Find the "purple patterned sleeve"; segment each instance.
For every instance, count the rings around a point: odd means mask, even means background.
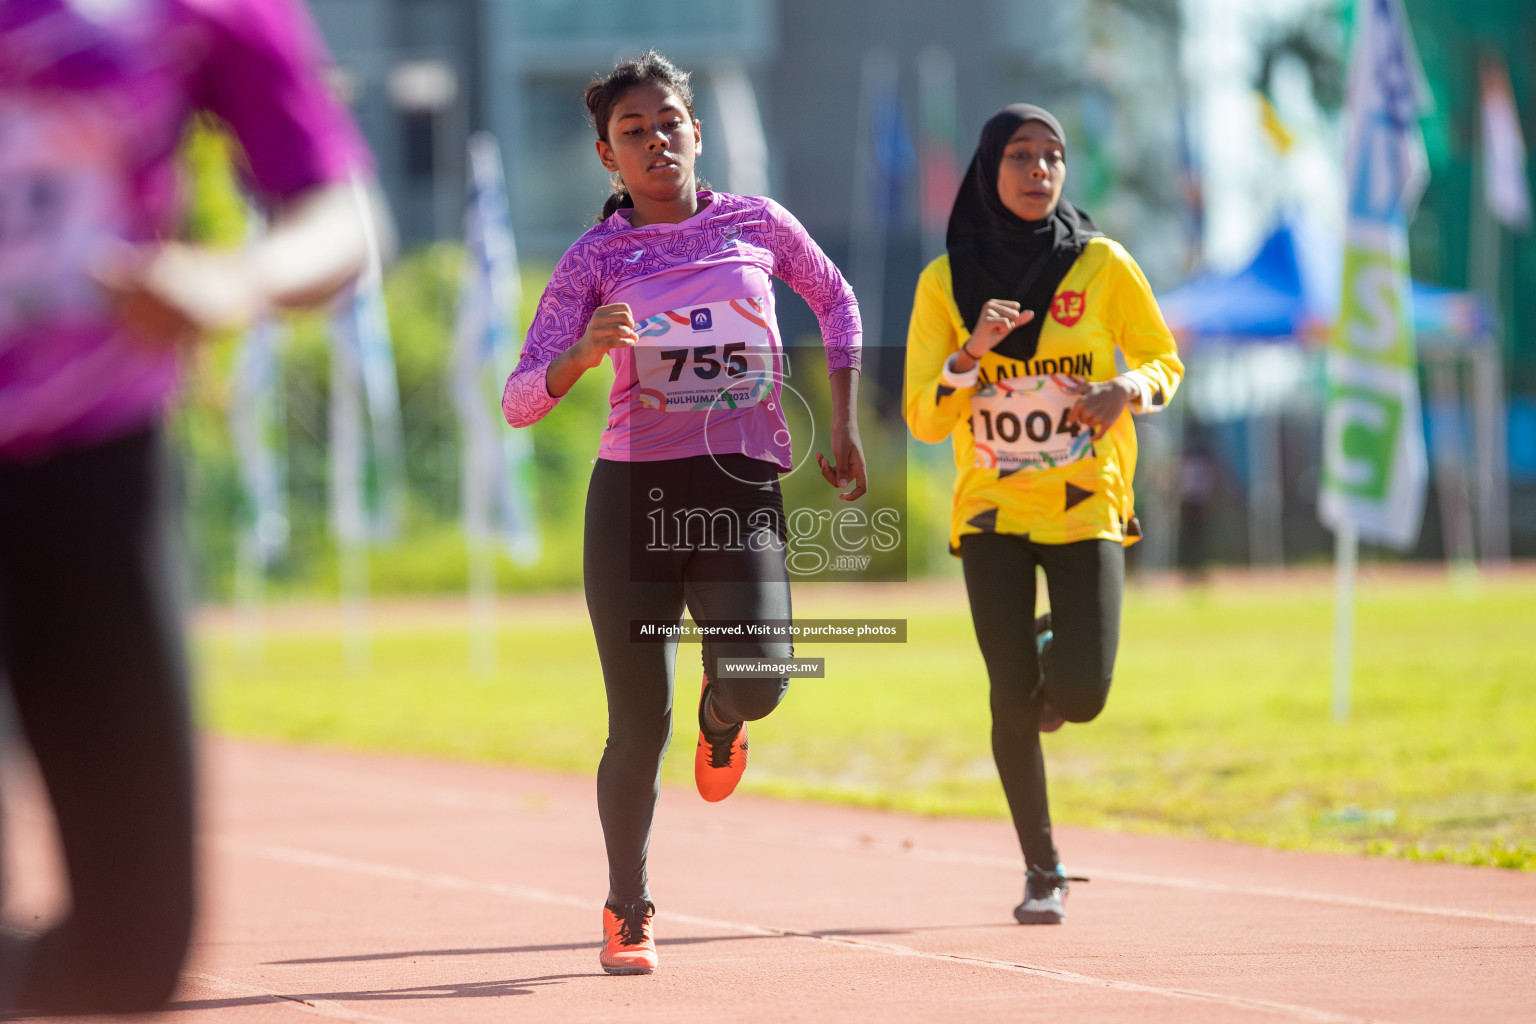
[[[823,337],[829,373],[844,368],[860,369],[862,333],[860,315],[854,293],[836,266],[824,253],[792,214],[772,200],[765,200],[765,212],[769,226],[768,245],[775,259],[774,273],[804,298],[818,319]]]
[[[507,380],[502,397],[502,409],[507,422],[514,427],[526,427],[542,419],[560,400],[548,393],[546,377],[549,364],[580,338],[598,304],[598,297],[592,286],[593,278],[581,256],[582,244],[579,239],[558,263],[541,297],[517,365]]]

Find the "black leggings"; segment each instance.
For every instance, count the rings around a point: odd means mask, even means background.
[[[1038,726],[1042,705],[1048,703],[1066,722],[1092,721],[1103,708],[1109,692],[1118,643],[1124,574],[1124,551],[1119,541],[1095,540],[1056,545],[1039,544],[1021,536],[1001,534],[964,535],[960,545],[965,580],[976,633],[989,675],[993,752],[1027,866],[1053,870],[1058,860],[1052,837],[1045,773]],[[1044,568],[1050,601],[1054,637],[1041,667],[1034,634],[1037,565]]]
[[[607,693],[609,729],[597,779],[599,813],[604,832],[610,871],[610,902],[625,903],[649,898],[645,857],[659,789],[660,766],[671,735],[676,642],[634,642],[630,631],[634,619],[680,621],[685,604],[694,620],[790,620],[791,608],[784,545],[784,516],[775,465],[737,454],[642,462],[597,461],[591,479],[585,517],[584,585]],[[788,679],[724,679],[712,671],[715,716],[726,722],[759,720],[775,709],[787,690]],[[709,641],[701,649],[706,672],[718,658],[788,658],[790,642],[774,640]],[[683,701],[691,712],[697,702],[690,692]]]
[[[0,682],[8,682],[23,733],[34,752],[58,821],[72,899],[70,915],[32,943],[20,984],[19,1003],[32,1010],[116,1012],[151,1008],[170,996],[187,947],[193,913],[193,759],[166,457],[158,432],[144,432],[97,447],[66,453],[34,465],[0,465]],[[15,974],[17,953],[12,947],[9,968]]]

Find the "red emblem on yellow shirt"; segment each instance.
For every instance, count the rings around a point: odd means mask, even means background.
[[[1053,298],[1051,306],[1051,315],[1056,321],[1069,328],[1075,325],[1083,315],[1085,303],[1085,297],[1083,292],[1073,291],[1065,291],[1058,294]]]

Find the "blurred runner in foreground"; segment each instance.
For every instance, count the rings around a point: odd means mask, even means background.
[[[39,935],[0,937],[0,1009],[111,1013],[153,1008],[171,995],[187,948],[194,910],[194,770],[168,461],[158,424],[175,394],[180,351],[210,331],[241,326],[266,308],[318,302],[345,286],[365,262],[365,236],[351,177],[368,162],[356,132],[318,77],[323,50],[308,15],[296,0],[0,0],[0,680],[8,685],[58,818],[72,900],[68,916]],[[270,209],[269,235],[241,252],[214,252],[168,241],[179,221],[175,155],[190,117],[198,109],[221,117],[242,145],[245,182]]]
[[[949,549],[961,557],[975,629],[991,682],[992,749],[1027,865],[1025,895],[1013,914],[1021,924],[1061,924],[1068,881],[1053,844],[1040,733],[1096,718],[1107,700],[1118,646],[1125,547],[1139,537],[1132,487],[1137,455],[1135,428],[1126,412],[1152,413],[1164,408],[1182,378],[1183,366],[1144,275],[1125,249],[1096,230],[1088,217],[1062,198],[1066,167],[1064,132],[1056,118],[1039,107],[1016,103],[989,119],[955,202],[947,230],[947,252],[924,269],[917,286],[906,360],[905,414],[914,436],[931,444],[953,437],[957,469]],[[1052,612],[1035,620],[1037,566],[1044,570]],[[1130,369],[1117,374],[1116,350]]]

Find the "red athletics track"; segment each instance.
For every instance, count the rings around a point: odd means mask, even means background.
[[[216,740],[206,746],[206,906],[191,966],[167,1022],[439,1021],[749,1021],[1350,1022],[1500,1022],[1536,1019],[1536,876],[1505,871],[1272,851],[1225,843],[1058,830],[1071,870],[1094,877],[1074,890],[1065,927],[1019,927],[1008,916],[1021,888],[1016,845],[1005,822],[929,819],[739,796],[714,807],[681,788],[664,790],[651,858],[662,969],[650,977],[607,977],[595,962],[605,872],[591,780],[509,769],[302,750]],[[30,879],[12,900],[11,913],[42,913],[57,891],[36,882],[45,847],[36,799],[12,794],[13,843]]]

